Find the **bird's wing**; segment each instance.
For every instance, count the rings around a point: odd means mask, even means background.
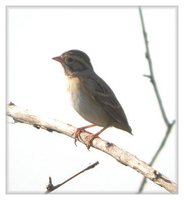
[[[104,109],[107,114],[117,123],[120,124],[125,127],[126,131],[131,132],[131,129],[129,125],[125,114],[122,107],[121,106],[112,90],[111,89],[106,83],[103,79],[101,79],[98,75],[94,73],[93,76],[90,76],[82,80],[84,81],[83,85],[88,93],[89,93],[90,90],[90,94],[91,98],[98,102]]]

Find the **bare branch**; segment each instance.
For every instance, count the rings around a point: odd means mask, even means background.
[[[92,143],[92,147],[104,152],[116,159],[117,161],[126,166],[128,166],[140,173],[144,176],[160,186],[165,188],[168,191],[174,193],[176,192],[176,183],[175,183],[167,178],[159,172],[151,167],[143,161],[142,161],[135,156],[124,150],[120,148],[114,144],[107,141],[103,140],[100,138],[95,138]],[[64,124],[63,122],[57,120],[45,118],[45,119],[39,117],[30,112],[30,111],[20,108],[13,104],[10,105],[8,105],[7,114],[8,116],[12,117],[15,121],[25,123],[31,125],[32,125],[37,128],[41,128],[46,130],[53,131],[64,134],[70,137],[74,138],[73,132],[77,129],[71,125]],[[82,132],[80,136],[82,137],[78,140],[82,143],[85,144],[86,140],[89,135],[88,133],[84,132]]]
[[[176,121],[173,121],[167,130],[165,135],[162,141],[161,142],[160,146],[159,147],[155,153],[152,159],[149,164],[151,166],[153,165],[156,159],[163,148],[168,138],[169,134],[170,133],[173,126],[175,122]],[[147,182],[145,177],[144,177],[140,185],[139,192],[139,193],[142,192],[146,183]]]
[[[167,127],[170,124],[165,112],[165,110],[163,106],[163,105],[158,89],[157,84],[155,80],[154,72],[153,71],[152,62],[149,49],[149,44],[147,34],[145,28],[144,21],[141,8],[139,6],[139,10],[141,21],[143,32],[144,39],[145,43],[146,51],[146,58],[148,61],[150,71],[150,75],[146,75],[146,77],[150,78],[152,84],[158,101],[161,112],[164,120],[166,124]]]
[[[45,193],[47,194],[55,190],[69,181],[82,173],[88,170],[93,168],[100,163],[98,161],[94,163],[89,166],[76,174],[71,177],[63,182],[54,186],[52,182],[52,178],[50,176],[49,179],[49,183],[47,187],[47,191]]]
[[[174,119],[172,123],[170,123],[167,116],[163,105],[162,100],[159,93],[156,81],[155,80],[152,64],[152,62],[149,49],[149,44],[147,34],[145,28],[144,21],[141,8],[139,6],[139,11],[142,27],[143,34],[145,43],[146,51],[146,59],[147,59],[150,71],[150,75],[143,75],[148,78],[149,78],[153,86],[156,96],[158,102],[162,115],[162,116],[167,127],[167,129],[164,137],[161,143],[151,161],[149,164],[151,166],[153,165],[156,159],[163,148],[167,140],[172,128],[175,123],[175,121]],[[146,183],[146,177],[144,177],[141,184],[139,189],[139,193],[142,192],[144,187]]]

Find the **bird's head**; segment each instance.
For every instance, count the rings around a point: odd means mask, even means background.
[[[91,64],[90,59],[87,54],[79,50],[72,50],[65,52],[59,56],[58,56],[51,58],[61,63],[64,69],[66,75],[69,76],[75,76],[81,73],[84,73],[89,71],[93,71],[93,68]]]

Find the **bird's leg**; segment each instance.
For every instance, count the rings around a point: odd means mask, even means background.
[[[92,134],[88,136],[88,142],[87,140],[86,145],[89,151],[90,146],[91,147],[93,140],[99,136],[104,130],[108,128],[108,126],[103,128],[95,134]]]
[[[74,136],[75,140],[74,142],[76,146],[77,139],[80,138],[80,134],[81,132],[85,132],[89,134],[93,134],[92,133],[85,130],[85,129],[90,128],[96,126],[97,125],[93,124],[90,125],[78,128],[76,130],[73,134],[72,136]]]

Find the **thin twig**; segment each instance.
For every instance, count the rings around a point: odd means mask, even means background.
[[[172,181],[150,166],[143,161],[139,159],[134,155],[133,155],[121,148],[120,148],[114,144],[104,140],[98,137],[93,140],[91,146],[109,155],[125,166],[129,166],[130,167],[134,170],[141,174],[152,181],[158,185],[162,186],[164,188],[168,191],[174,193],[176,192],[176,184]],[[73,133],[75,132],[76,128],[71,125],[65,124],[63,122],[56,120],[45,118],[44,119],[35,115],[29,111],[16,106],[17,105],[8,105],[7,114],[7,115],[11,117],[18,122],[21,122],[26,124],[33,125],[33,127],[40,128],[47,130],[50,132],[54,132],[54,131],[59,133],[64,134],[72,138],[74,138],[74,134]],[[85,145],[90,133],[85,132],[82,132],[80,135],[79,141]]]
[[[153,71],[152,62],[149,49],[149,44],[146,30],[145,29],[144,21],[141,8],[139,6],[139,11],[142,27],[145,44],[146,50],[146,57],[148,61],[150,71],[150,75],[146,75],[146,77],[149,77],[153,86],[155,92],[159,105],[163,118],[166,124],[167,127],[170,124],[168,118],[167,118],[165,110],[163,105],[162,100],[159,93],[156,81],[155,80],[154,72]]]
[[[148,164],[151,166],[153,165],[156,159],[164,146],[168,138],[170,132],[175,122],[176,121],[173,121],[170,127],[168,128],[170,129],[167,129],[165,136],[161,142],[160,146],[159,147],[155,153],[150,163]],[[140,187],[138,193],[141,193],[142,192],[147,181],[148,180],[144,177],[140,185]]]
[[[155,80],[152,64],[152,62],[149,49],[148,40],[147,34],[145,28],[144,21],[141,8],[139,6],[139,11],[142,27],[143,34],[145,43],[146,51],[146,58],[148,62],[150,71],[150,75],[143,75],[146,77],[150,79],[154,89],[158,102],[161,112],[162,116],[167,127],[167,129],[164,137],[161,142],[150,163],[148,164],[151,166],[153,165],[156,159],[163,148],[170,134],[172,128],[175,123],[175,121],[174,119],[172,123],[170,123],[167,116],[163,105],[162,100],[159,93],[156,81]],[[143,190],[147,179],[144,177],[141,184],[139,190],[139,192],[140,194]]]
[[[47,191],[45,193],[47,194],[55,190],[69,181],[79,175],[88,170],[93,168],[100,163],[98,161],[94,163],[89,166],[81,171],[77,173],[63,182],[54,186],[52,182],[52,178],[50,176],[49,179],[49,183],[47,187]]]

